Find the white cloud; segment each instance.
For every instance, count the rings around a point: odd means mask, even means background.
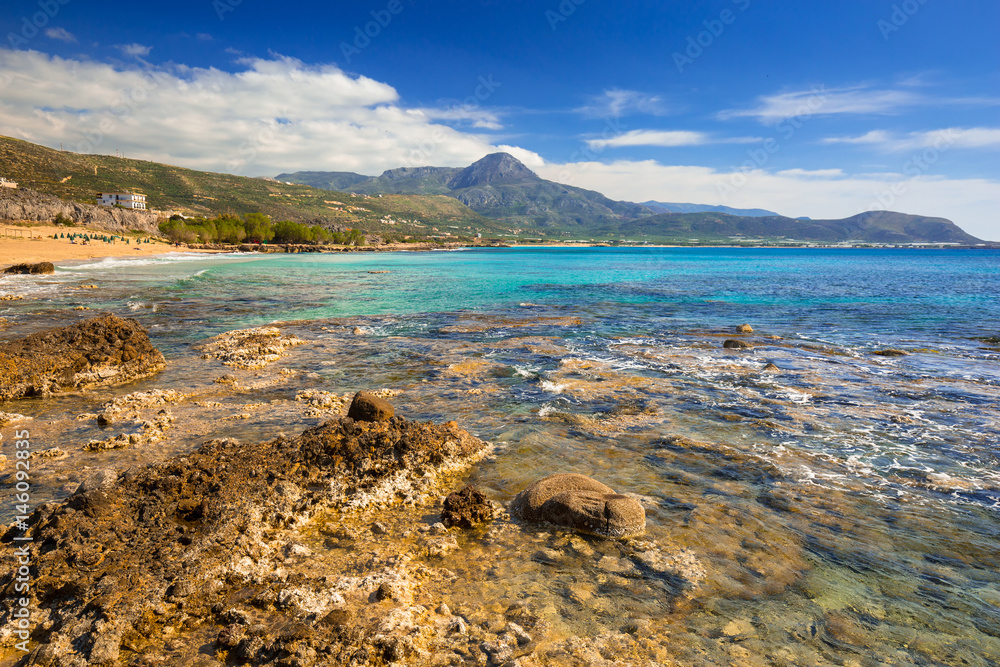
[[[75,36],[64,28],[59,27],[57,28],[49,28],[45,30],[45,35],[49,38],[70,43],[78,42]]]
[[[667,113],[663,100],[658,96],[631,90],[615,89],[604,90],[601,95],[592,97],[585,106],[575,109],[575,111],[585,116],[595,118],[615,118],[636,113],[662,116]]]
[[[147,159],[197,169],[253,175],[269,175],[302,169],[355,171],[370,175],[401,166],[465,166],[491,152],[507,150],[530,166],[544,164],[538,155],[520,148],[493,145],[489,137],[434,122],[434,111],[404,108],[394,87],[366,77],[348,75],[335,66],[308,66],[293,58],[244,59],[236,72],[180,66],[156,67],[143,63],[122,69],[87,60],[62,59],[35,52],[0,49],[0,72],[8,76],[0,96],[0,134],[81,152],[112,153],[117,149],[132,158]],[[486,111],[477,116],[466,112],[469,121],[490,122]]]
[[[565,164],[548,164],[536,170],[544,178],[599,191],[614,199],[633,201],[689,201],[707,204],[721,204],[741,208],[766,208],[792,217],[805,215],[815,218],[845,218],[866,210],[882,208],[907,213],[948,218],[972,235],[989,240],[1000,240],[1000,225],[996,218],[997,205],[1000,200],[1000,181],[981,179],[953,179],[922,176],[911,178],[901,174],[847,175],[837,169],[812,171],[792,170],[776,173],[758,170],[749,173],[722,171],[700,166],[673,166],[648,161],[584,162]]]
[[[590,149],[599,151],[608,148],[644,146],[663,147],[671,147],[694,146],[723,143],[734,144],[756,143],[763,140],[756,137],[745,137],[717,138],[703,132],[689,131],[632,130],[610,138],[590,139],[586,140]]]
[[[595,139],[586,141],[592,149],[603,147],[654,146],[665,147],[692,146],[704,144],[709,142],[709,137],[705,133],[690,131],[667,131],[645,130],[634,130],[606,139]]]
[[[880,90],[865,86],[849,87],[829,90],[820,86],[808,90],[792,91],[758,98],[758,105],[748,109],[733,109],[720,112],[719,117],[724,120],[743,117],[754,118],[765,124],[773,124],[789,118],[799,118],[818,115],[853,114],[883,115],[892,114],[921,102],[924,98],[916,93],[904,90],[884,89]]]
[[[933,147],[940,150],[948,148],[964,148],[971,149],[1000,147],[1000,128],[980,128],[946,128],[932,131],[914,132],[904,135],[893,134],[882,130],[874,130],[860,136],[852,137],[834,137],[823,139],[824,144],[870,145],[884,151],[910,151]]]
[[[842,169],[837,169],[806,170],[802,169],[790,169],[776,172],[777,176],[793,178],[839,178],[845,175]]]
[[[456,105],[443,108],[429,108],[421,109],[429,119],[459,122],[467,122],[474,128],[494,130],[501,130],[503,126],[497,113],[471,105]]]
[[[210,33],[196,33],[196,39],[200,41],[212,41],[213,37]]]
[[[129,44],[120,44],[115,46],[124,54],[128,56],[139,57],[146,57],[151,51],[153,47],[135,43]]]

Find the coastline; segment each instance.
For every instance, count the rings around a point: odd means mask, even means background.
[[[73,233],[107,235],[108,231],[82,227],[67,228],[50,225],[33,226],[13,225],[8,222],[0,226],[0,270],[14,264],[23,263],[33,263],[46,261],[54,263],[110,257],[147,257],[182,250],[186,252],[219,252],[192,248],[177,248],[167,242],[152,237],[149,244],[127,244],[121,241],[114,243],[94,241],[86,245],[70,243],[69,239],[53,239],[52,235]]]

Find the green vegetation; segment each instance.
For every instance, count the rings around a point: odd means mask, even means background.
[[[243,242],[254,243],[313,244],[365,245],[365,236],[361,230],[333,231],[319,225],[308,225],[292,221],[272,222],[265,214],[254,212],[242,216],[222,215],[209,219],[202,217],[186,218],[177,214],[159,225],[160,231],[173,242],[238,244]]]
[[[460,226],[472,233],[498,231],[498,226],[451,197],[404,195],[383,196],[351,195],[268,179],[198,171],[148,161],[54,150],[17,139],[0,136],[0,159],[5,177],[18,181],[21,186],[69,200],[93,204],[97,192],[136,191],[145,194],[150,209],[170,214],[179,213],[189,217],[241,216],[259,212],[275,220],[288,220],[343,233],[349,229],[359,229],[367,233],[426,236],[435,234],[433,227]]]

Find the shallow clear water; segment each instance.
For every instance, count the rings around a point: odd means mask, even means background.
[[[233,256],[107,261],[61,266],[54,276],[1,278],[0,291],[25,294],[25,301],[0,302],[8,337],[108,310],[138,318],[170,361],[167,371],[134,386],[0,406],[32,417],[33,437],[70,454],[39,463],[47,497],[63,497],[88,467],[123,467],[191,449],[207,437],[265,438],[294,433],[321,419],[294,397],[305,388],[344,393],[375,387],[393,388],[398,412],[415,419],[453,420],[497,445],[497,453],[474,469],[469,479],[497,500],[507,500],[535,478],[557,471],[582,472],[640,498],[648,510],[648,541],[667,551],[693,554],[705,577],[687,588],[641,565],[634,546],[515,526],[461,538],[463,549],[444,558],[444,566],[462,572],[461,582],[434,593],[475,614],[499,613],[514,599],[529,602],[548,627],[545,642],[553,648],[568,637],[601,637],[632,622],[629,665],[651,660],[689,664],[997,664],[1000,656],[1000,254],[992,250],[481,249],[444,253]],[[110,397],[156,386],[196,395],[172,408],[178,418],[165,440],[140,450],[83,453],[79,444],[109,435],[76,415],[95,411]],[[248,388],[236,394],[212,381],[232,369],[200,358],[196,345],[223,331],[275,322],[306,341],[265,371],[235,373]],[[723,350],[727,337],[752,342],[751,351]],[[735,325],[752,323],[754,334],[736,336]],[[413,523],[412,510],[400,509],[399,523]],[[874,355],[889,348],[907,351],[905,356]]]

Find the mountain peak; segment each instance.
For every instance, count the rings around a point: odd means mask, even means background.
[[[452,190],[490,184],[519,184],[541,180],[538,176],[513,156],[507,153],[500,152],[488,155],[464,169],[448,183],[448,187]]]

